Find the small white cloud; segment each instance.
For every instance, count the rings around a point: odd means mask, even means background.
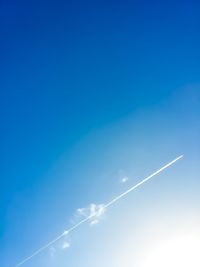
[[[99,223],[99,220],[97,219],[93,220],[90,222],[90,224],[91,226]]]
[[[121,178],[121,183],[126,183],[129,179],[129,177],[125,176]]]
[[[93,204],[90,204],[90,216],[92,216],[91,220],[90,225],[94,225],[98,223],[99,223],[99,221],[102,216],[105,212],[105,208],[103,204],[98,204],[100,205],[95,204],[91,203]]]
[[[64,241],[64,243],[62,245],[62,249],[65,250],[69,248],[70,247],[70,243],[66,241]]]
[[[98,223],[100,219],[100,218],[105,212],[105,208],[103,204],[98,204],[92,203],[86,208],[81,208],[77,209],[77,213],[79,216],[87,218],[87,217],[91,216],[90,225],[94,225]]]
[[[68,235],[69,232],[66,230],[64,230],[63,234],[64,236]]]

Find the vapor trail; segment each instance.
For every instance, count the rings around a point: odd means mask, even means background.
[[[66,230],[60,235],[50,242],[36,251],[31,255],[23,260],[14,267],[18,267],[22,265],[33,258],[34,257],[52,245],[65,236],[69,233],[73,231],[83,224],[90,220],[96,216],[98,212],[98,209],[97,212],[89,216],[82,220],[78,223],[67,230]],[[152,178],[172,165],[177,161],[182,158],[183,158],[183,155],[181,155],[159,169],[152,174],[145,178],[141,181],[135,185],[130,188],[126,191],[113,199],[106,204],[104,205],[104,209],[109,207],[128,194]]]
[[[183,155],[182,155],[178,157],[164,166],[158,170],[141,181],[132,187],[128,189],[128,190],[116,197],[105,205],[105,208],[108,207],[112,205],[120,199],[128,194],[144,183],[149,180],[154,176],[158,174],[170,166],[183,157]]]

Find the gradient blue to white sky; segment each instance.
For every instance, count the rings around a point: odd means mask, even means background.
[[[184,153],[183,159],[107,210],[101,221],[92,227],[87,224],[81,227],[67,238],[71,247],[63,251],[61,242],[29,261],[23,266],[32,267],[100,267],[104,266],[115,267],[151,267],[147,260],[150,249],[170,237],[191,233],[196,236],[200,229],[200,79],[200,4],[192,1],[74,1],[23,1],[2,0],[0,4],[0,54],[0,102],[1,125],[0,138],[1,149],[0,194],[0,267],[13,267],[27,256],[71,226],[77,208],[87,207],[91,203],[105,203],[176,157]],[[124,176],[129,178],[126,183],[119,182]]]

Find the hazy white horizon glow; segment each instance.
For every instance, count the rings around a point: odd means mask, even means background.
[[[141,263],[139,263],[139,267],[161,267],[159,266],[166,267],[178,267],[176,266],[186,267],[190,266],[195,267],[200,267],[199,247],[200,249],[200,231],[195,231],[190,229],[190,232],[178,234],[170,238],[169,237],[156,243],[155,245],[151,245],[151,247],[146,254],[143,252]]]
[[[93,210],[88,217],[85,218],[78,223],[71,227],[71,228],[64,230],[64,232],[56,238],[48,243],[47,244],[36,251],[31,255],[23,260],[14,267],[18,267],[22,265],[43,251],[50,247],[59,240],[73,231],[83,224],[87,222],[91,222],[91,219],[93,219],[97,218],[106,211],[104,210],[114,204],[122,198],[149,180],[153,177],[157,175],[172,165],[177,161],[182,158],[183,158],[183,155],[181,155],[159,169],[141,181],[124,192],[105,204],[106,205],[101,204],[100,209]],[[158,266],[153,266],[156,267]]]

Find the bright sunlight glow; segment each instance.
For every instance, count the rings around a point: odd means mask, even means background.
[[[174,237],[163,240],[158,241],[156,245],[149,249],[147,255],[144,255],[144,260],[141,267],[173,267],[200,267],[200,233],[195,231],[191,233],[186,233],[180,234]]]

